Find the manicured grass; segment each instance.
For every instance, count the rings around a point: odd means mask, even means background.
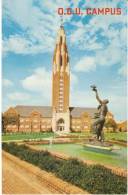
[[[82,137],[80,136],[84,136],[87,137],[92,135],[89,131],[87,132],[72,132],[68,134],[72,135],[76,135]]]
[[[54,135],[55,134],[51,132],[47,132],[45,133],[20,133],[6,134],[2,135],[2,141],[20,140],[31,139],[48,138]],[[126,132],[118,132],[116,133],[105,133],[105,140],[109,140],[113,139],[118,140],[122,140],[126,141],[127,140],[127,136]],[[93,135],[89,132],[84,133],[80,133],[76,132],[77,133],[68,133],[71,135],[77,135],[81,137],[83,136],[85,137],[89,137]]]
[[[54,133],[50,132],[48,133],[20,133],[6,134],[2,135],[2,141],[6,141],[19,140],[35,139],[48,138],[54,135],[52,134]]]
[[[116,140],[120,140],[127,141],[127,133],[125,132],[120,132],[112,133],[114,132],[109,133],[111,132],[107,133],[107,131],[104,136],[105,136],[105,140],[112,140],[112,139]],[[74,135],[79,135],[81,137],[82,136],[89,137],[93,135],[93,134],[89,132],[83,133],[78,132],[74,133],[74,132],[69,134]]]
[[[120,132],[112,133],[114,132],[109,133],[111,132],[107,133],[107,131],[104,136],[105,136],[105,140],[112,140],[112,139],[116,140],[120,140],[127,141],[127,133],[125,132]],[[92,136],[93,134],[89,132],[83,133],[75,132],[77,133],[71,133],[69,134],[75,135],[79,135],[80,137],[82,136],[89,137],[87,136]]]
[[[120,140],[127,141],[127,133],[125,132],[119,132],[115,133],[105,133],[105,139],[108,140],[114,139],[115,140]]]

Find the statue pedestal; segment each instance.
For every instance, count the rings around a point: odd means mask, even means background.
[[[90,139],[83,144],[83,145],[86,150],[98,152],[109,152],[113,150],[113,145],[107,142],[101,142],[95,139],[92,138]]]

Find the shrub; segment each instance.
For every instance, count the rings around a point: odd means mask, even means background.
[[[37,166],[47,171],[55,173],[56,175],[62,179],[78,186],[86,190],[91,193],[96,194],[126,194],[127,190],[127,181],[125,177],[118,176],[111,172],[111,170],[104,167],[100,165],[90,165],[90,166],[83,164],[83,162],[76,160],[78,159],[60,160],[54,157],[47,151],[35,151],[24,145],[18,145],[14,143],[2,143],[2,148],[6,151],[14,155],[19,157],[19,158]]]
[[[71,183],[79,186],[80,184],[80,179],[83,175],[83,171],[86,171],[87,167],[88,166],[86,166],[81,162],[76,159],[70,159],[66,161],[65,161],[61,167],[60,168],[58,172],[57,171],[57,176],[58,176],[64,180],[71,182]]]
[[[54,173],[58,171],[59,167],[62,165],[62,161],[54,158],[55,157],[49,156],[44,156],[46,157],[42,156],[39,161],[39,166],[40,168],[45,170],[49,172],[54,172]]]

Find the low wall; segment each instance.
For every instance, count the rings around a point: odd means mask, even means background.
[[[127,142],[125,142],[127,143],[116,140],[111,140],[107,142],[111,143],[116,144],[127,147],[128,146]]]
[[[60,144],[61,143],[62,144],[75,143],[74,140],[65,139],[67,140],[63,139],[54,139],[53,141],[52,139],[52,144]],[[25,142],[24,140],[24,143],[29,143],[31,145],[44,144],[50,144],[50,140],[43,140],[39,141],[35,140],[37,141],[27,141]]]
[[[31,164],[21,160],[18,158],[4,151],[2,152],[5,158],[6,158],[14,164],[14,170],[16,167],[17,171],[19,169],[26,172],[31,175],[34,180],[34,176],[39,182],[43,184],[49,188],[53,189],[53,191],[54,191],[61,194],[89,194],[89,193],[77,187],[62,180],[58,178],[54,175],[51,173],[49,173]]]

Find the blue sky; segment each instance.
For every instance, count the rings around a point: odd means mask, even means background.
[[[2,67],[3,77],[3,110],[6,110],[9,106],[22,105],[51,105],[51,95],[52,61],[54,49],[56,41],[57,32],[60,25],[60,17],[57,13],[57,9],[61,7],[65,8],[70,7],[75,8],[80,6],[82,10],[88,7],[109,7],[113,8],[120,7],[122,8],[122,15],[80,16],[64,16],[64,25],[67,37],[67,42],[70,59],[71,78],[70,95],[70,105],[73,106],[96,107],[97,104],[94,93],[90,89],[90,84],[96,84],[99,90],[100,95],[102,99],[106,98],[110,100],[109,109],[115,116],[118,121],[126,119],[126,27],[126,1],[122,0],[42,0],[24,0],[20,1],[16,0],[3,0],[3,57]]]

